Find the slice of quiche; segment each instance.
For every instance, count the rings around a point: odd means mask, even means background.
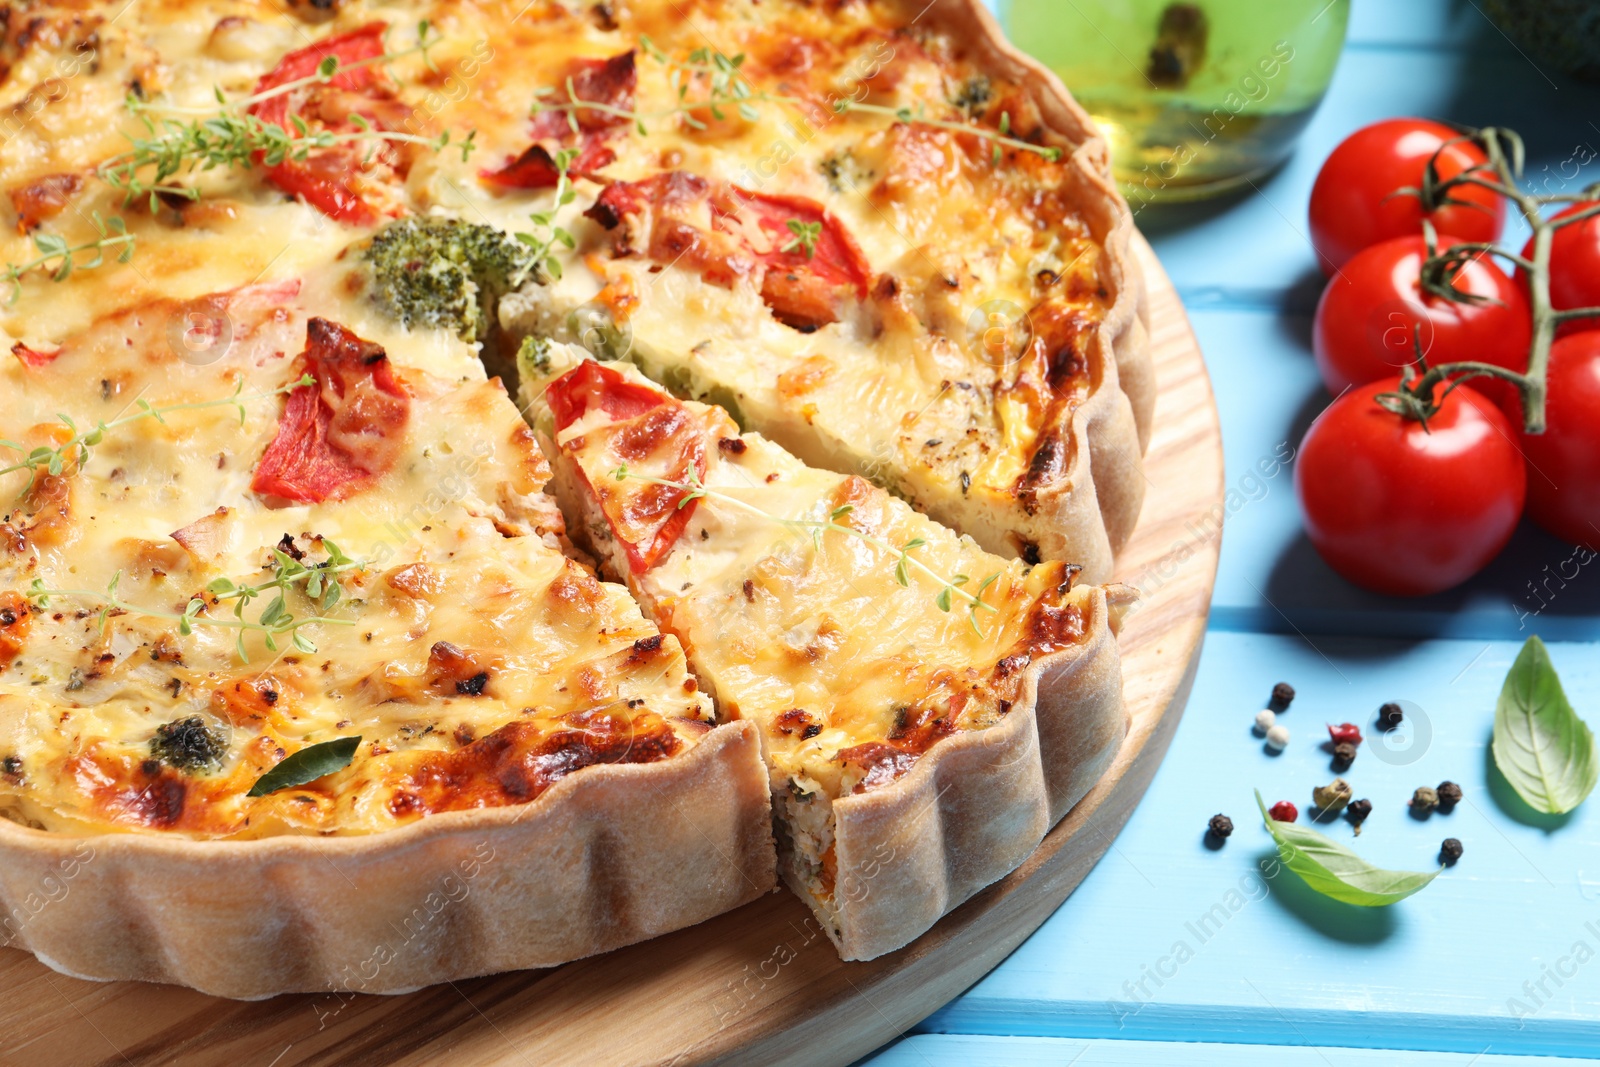
[[[529,348],[523,387],[539,432],[555,462],[554,486],[579,537],[688,651],[692,667],[724,716],[758,724],[770,774],[783,877],[815,911],[846,959],[867,959],[903,946],[968,897],[1015,868],[1102,773],[1126,730],[1115,636],[1122,591],[1074,583],[1077,569],[1052,560],[1034,566],[993,556],[859,477],[815,470],[757,434],[743,434],[721,408],[676,399],[625,365],[571,360],[569,347]]]
[[[456,977],[558,963],[695,923],[759,895],[774,883],[765,777],[753,724],[714,725],[712,703],[687,671],[681,643],[646,620],[628,594],[563,555],[563,520],[543,487],[550,471],[520,413],[465,346],[442,331],[387,335],[360,307],[321,298],[339,286],[324,278],[152,305],[108,319],[50,351],[21,350],[0,368],[0,835],[0,899],[21,921],[4,933],[72,974],[174,981],[232,997],[334,987],[387,992]],[[66,853],[81,847],[95,856],[69,895],[35,916],[23,903]],[[308,300],[345,313],[345,323],[309,314]],[[382,968],[364,967],[376,944],[388,951]]]

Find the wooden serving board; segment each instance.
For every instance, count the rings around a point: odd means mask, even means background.
[[[1140,523],[1119,561],[1118,577],[1145,594],[1120,635],[1130,730],[1113,766],[1020,869],[967,902],[911,946],[870,962],[843,963],[804,906],[785,889],[695,928],[559,968],[507,974],[436,986],[403,996],[297,995],[250,1003],[221,1000],[178,987],[83,981],[60,976],[20,950],[0,949],[0,1065],[176,1064],[245,1067],[387,1063],[490,1067],[620,1064],[846,1064],[904,1032],[992,969],[1060,905],[1105,852],[1143,794],[1171,740],[1194,676],[1218,563],[1224,470],[1218,417],[1202,356],[1175,291],[1144,240],[1135,240],[1149,289],[1159,399],[1146,468],[1149,484]]]

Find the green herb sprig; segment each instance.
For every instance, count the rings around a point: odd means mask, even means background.
[[[1290,822],[1280,822],[1272,818],[1257,790],[1254,795],[1266,827],[1276,843],[1282,863],[1319,894],[1350,904],[1367,907],[1387,906],[1424,889],[1444,868],[1428,872],[1392,871],[1374,867],[1355,853],[1315,830]]]
[[[577,113],[590,110],[631,122],[641,137],[649,135],[649,124],[678,116],[691,129],[704,130],[708,125],[693,113],[704,110],[720,123],[731,110],[752,123],[761,119],[758,103],[772,103],[799,108],[809,102],[787,95],[757,91],[741,73],[746,58],[743,53],[731,57],[717,49],[699,48],[690,53],[686,60],[675,60],[646,37],[639,38],[642,51],[668,68],[676,103],[670,107],[643,112],[578,97],[573,79],[568,78],[563,90],[547,89],[536,95],[532,113],[551,112],[563,114],[574,133],[579,129]],[[993,142],[992,162],[998,166],[1006,147],[1038,155],[1049,161],[1058,161],[1064,153],[1060,147],[1039,145],[1011,136],[1010,113],[1002,113],[998,131],[971,123],[929,118],[925,105],[897,108],[840,98],[831,105],[835,114],[858,112],[884,115],[905,123],[959,132]],[[704,80],[707,92],[703,98],[689,96],[695,81]]]
[[[23,469],[30,472],[29,480],[17,496],[27,496],[42,469],[52,475],[61,475],[68,456],[74,456],[80,469],[87,463],[92,448],[99,445],[110,432],[150,418],[164,425],[168,414],[221,407],[233,407],[238,410],[241,425],[246,421],[248,403],[275,398],[316,382],[315,378],[308,374],[265,393],[243,394],[243,379],[238,382],[232,395],[212,400],[157,406],[140,397],[136,402],[137,412],[112,420],[97,422],[92,428],[80,430],[76,421],[66,414],[58,413],[57,417],[73,434],[66,442],[53,448],[40,446],[30,450],[16,442],[0,438],[0,447],[22,455],[21,459],[0,468],[0,477]]]
[[[53,282],[66,281],[74,271],[95,269],[103,265],[108,252],[116,250],[116,263],[128,263],[135,251],[136,236],[128,232],[125,221],[116,215],[106,219],[97,212],[92,212],[92,223],[98,234],[97,239],[74,245],[60,235],[40,231],[33,234],[32,240],[38,255],[35,259],[19,264],[7,264],[0,276],[0,284],[10,285],[11,290],[6,303],[13,306],[22,293],[21,278],[35,269],[48,269]]]
[[[913,569],[941,586],[934,603],[941,611],[950,612],[957,597],[967,604],[970,625],[978,638],[985,636],[978,622],[978,611],[997,613],[999,608],[983,600],[983,594],[1001,575],[997,572],[983,579],[972,593],[964,588],[972,579],[960,573],[947,577],[935,571],[910,553],[928,544],[924,538],[913,538],[898,546],[839,521],[855,510],[853,504],[834,507],[826,521],[782,518],[737,497],[706,487],[695,470],[691,469],[688,481],[679,482],[633,473],[625,463],[609,473],[617,481],[636,480],[677,490],[683,493],[677,505],[680,509],[698,499],[713,499],[796,531],[807,532],[817,550],[821,552],[824,533],[834,533],[853,537],[876,548],[895,559],[894,576],[900,586],[910,587],[910,573]]]
[[[824,226],[821,221],[808,222],[792,217],[786,224],[793,237],[782,246],[779,251],[786,252],[802,250],[807,260],[815,258],[818,243]]]
[[[1555,815],[1572,811],[1590,795],[1600,774],[1594,734],[1569,703],[1544,644],[1537,636],[1529,637],[1507,675],[1496,708],[1491,748],[1496,767],[1522,799],[1538,812]]]
[[[189,636],[196,625],[238,630],[235,651],[241,662],[250,661],[246,640],[251,633],[262,635],[267,650],[278,653],[278,637],[288,636],[293,648],[308,654],[316,653],[316,646],[301,630],[317,624],[352,626],[355,620],[331,618],[329,614],[338,604],[343,590],[337,576],[366,567],[364,563],[346,556],[334,543],[324,538],[321,543],[328,556],[324,562],[307,565],[277,548],[272,549],[271,577],[258,583],[242,583],[226,577],[213,580],[203,593],[192,596],[181,613],[154,609],[122,600],[118,592],[122,572],[116,572],[104,592],[48,588],[41,579],[35,579],[27,595],[41,608],[47,607],[51,598],[73,598],[100,602],[98,624],[102,630],[112,611],[177,622],[180,635]],[[303,596],[315,606],[317,614],[297,616],[289,608],[288,597],[292,594]],[[246,608],[251,602],[269,594],[273,595],[256,619],[246,617]],[[231,601],[235,605],[231,617],[210,615],[210,611]]]
[[[569,169],[578,152],[573,149],[562,149],[555,154],[553,162],[558,174],[553,206],[547,211],[532,213],[530,218],[536,228],[535,232],[514,232],[513,237],[530,249],[533,257],[550,281],[559,281],[563,275],[559,259],[554,255],[554,247],[559,244],[569,250],[575,248],[575,240],[572,234],[564,228],[556,225],[555,220],[560,209],[572,203],[576,194],[569,176]]]

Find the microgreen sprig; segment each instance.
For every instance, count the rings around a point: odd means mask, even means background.
[[[562,149],[555,154],[553,162],[558,174],[558,180],[554,195],[554,204],[550,210],[531,214],[530,218],[536,228],[534,232],[516,232],[512,236],[530,249],[534,260],[540,264],[547,277],[553,282],[562,278],[562,265],[553,253],[554,247],[558,244],[570,250],[575,247],[575,239],[569,231],[554,222],[560,209],[573,202],[576,194],[569,176],[569,169],[578,152],[573,149]]]
[[[157,406],[142,398],[136,400],[137,412],[108,421],[99,421],[92,428],[79,429],[77,422],[66,414],[58,413],[57,419],[73,433],[69,439],[56,447],[39,446],[31,450],[16,442],[0,438],[0,446],[22,456],[19,460],[0,468],[0,477],[23,469],[30,472],[29,481],[18,496],[25,496],[32,487],[41,469],[52,475],[60,475],[69,456],[74,457],[79,468],[87,463],[92,448],[100,444],[110,432],[150,418],[165,425],[165,416],[179,412],[230,406],[238,410],[242,426],[246,418],[246,404],[270,399],[316,383],[311,375],[304,376],[268,392],[247,395],[242,393],[243,379],[237,384],[233,393],[227,397],[210,400]]]
[[[787,252],[802,250],[807,260],[815,258],[818,243],[824,226],[820,221],[808,222],[792,217],[786,224],[793,237],[780,247],[780,251]]]
[[[272,549],[271,577],[258,583],[241,583],[225,577],[210,582],[203,593],[192,596],[181,613],[144,607],[121,599],[118,590],[123,572],[115,573],[104,592],[48,588],[41,579],[34,579],[28,596],[44,609],[54,597],[99,601],[98,625],[102,630],[113,611],[176,622],[180,635],[192,635],[195,625],[238,630],[235,651],[242,663],[250,660],[246,639],[251,633],[261,634],[267,650],[277,653],[279,637],[288,636],[294,649],[311,655],[317,648],[301,630],[310,625],[354,625],[354,620],[329,617],[343,594],[338,575],[364,568],[364,563],[346,556],[334,543],[324,538],[321,543],[328,556],[324,562],[308,565],[277,548]],[[317,614],[298,616],[289,610],[288,596],[301,594],[315,606]],[[256,618],[247,618],[245,608],[253,601],[268,594],[274,594]],[[235,605],[231,617],[210,615],[209,610],[231,601]]]
[[[65,281],[76,270],[90,270],[103,265],[107,251],[117,249],[116,262],[127,263],[134,255],[136,236],[127,232],[125,220],[115,215],[106,220],[94,211],[92,222],[98,234],[97,239],[74,245],[60,235],[40,231],[33,234],[32,240],[38,255],[35,259],[19,264],[7,264],[0,276],[0,282],[12,287],[6,304],[14,304],[22,293],[21,278],[30,271],[42,268],[49,269],[52,261],[56,264],[49,274],[54,282]]]
[[[810,103],[797,97],[756,90],[741,72],[746,58],[742,53],[730,57],[717,49],[699,48],[690,53],[686,60],[675,60],[646,37],[639,38],[642,51],[667,68],[676,103],[671,107],[641,112],[578,97],[573,79],[568,78],[563,91],[549,88],[536,95],[532,111],[563,113],[574,133],[579,129],[577,114],[582,111],[593,111],[630,121],[642,137],[649,134],[649,123],[676,117],[692,129],[703,130],[708,126],[695,112],[707,111],[715,121],[724,121],[730,109],[748,122],[758,122],[761,116],[756,104],[770,102],[801,109]],[[1010,112],[1002,113],[998,131],[971,123],[930,118],[923,103],[912,107],[893,107],[840,98],[831,104],[835,114],[854,112],[880,114],[907,123],[972,135],[993,142],[992,162],[998,166],[1005,147],[1028,152],[1058,162],[1064,152],[1059,147],[1039,145],[1011,136]],[[690,97],[697,79],[705,82],[705,97]]]
[[[916,571],[939,585],[934,604],[943,612],[951,612],[956,597],[967,603],[971,628],[980,638],[985,636],[978,622],[978,611],[997,613],[999,608],[983,600],[983,594],[1001,575],[997,572],[983,579],[972,593],[963,588],[972,580],[966,574],[942,575],[910,553],[928,544],[925,538],[915,537],[898,546],[841,521],[853,512],[854,505],[841,505],[831,510],[827,520],[790,519],[774,515],[742,499],[705,486],[697,472],[691,469],[687,481],[679,482],[634,473],[624,464],[609,472],[616,481],[636,480],[680,491],[683,495],[676,506],[680,509],[697,500],[710,498],[791,529],[808,533],[816,549],[821,552],[824,533],[836,533],[855,538],[876,548],[895,559],[894,576],[900,586],[911,587],[911,571]]]

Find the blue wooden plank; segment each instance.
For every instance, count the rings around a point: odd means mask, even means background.
[[[1421,643],[1212,633],[1186,715],[1154,784],[1110,852],[1061,909],[999,969],[924,1024],[926,1031],[1061,1037],[1324,1045],[1445,1051],[1584,1056],[1600,1051],[1600,963],[1600,814],[1591,803],[1563,820],[1540,819],[1491,782],[1486,754],[1495,697],[1518,645],[1508,642],[1436,640]],[[1346,778],[1376,809],[1359,839],[1343,821],[1326,831],[1381,866],[1427,870],[1446,835],[1463,840],[1463,861],[1415,897],[1389,909],[1360,909],[1318,898],[1291,874],[1262,875],[1274,852],[1253,811],[1252,790],[1308,808],[1312,786],[1331,780],[1324,723],[1351,720],[1368,728],[1379,702],[1408,701],[1410,726],[1384,743],[1370,736]],[[1594,720],[1600,705],[1600,660],[1593,645],[1557,644],[1551,650],[1575,705]],[[1295,735],[1287,751],[1275,758],[1250,731],[1251,717],[1280,678],[1301,691],[1284,721]],[[1462,783],[1467,798],[1454,813],[1420,821],[1407,814],[1411,790],[1447,779]],[[1225,847],[1214,852],[1203,844],[1204,822],[1217,810],[1231,814],[1239,829]]]
[[[861,1062],[860,1067],[926,1067],[930,1064],[949,1063],[972,1067],[1169,1067],[1176,1063],[1188,1067],[1564,1067],[1590,1061],[1538,1057],[1405,1052],[1309,1046],[1296,1047],[1096,1040],[1092,1041],[964,1035],[918,1035],[906,1039]]]

